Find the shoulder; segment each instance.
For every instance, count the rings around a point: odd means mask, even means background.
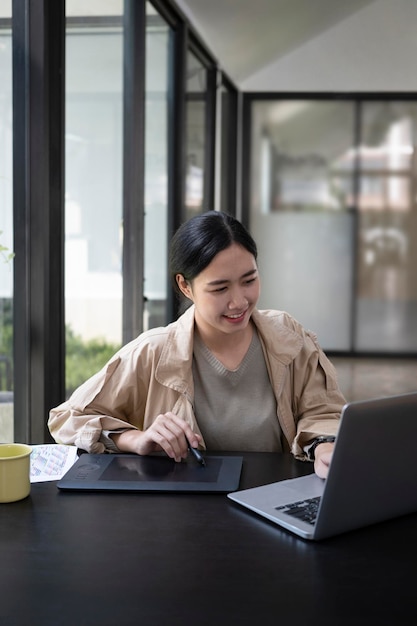
[[[268,309],[270,310],[255,310],[252,315],[253,321],[261,337],[267,351],[271,353],[275,353],[280,360],[288,363],[294,359],[301,351],[307,347],[311,350],[315,350],[318,348],[316,336],[308,330],[307,331],[299,321],[286,311],[276,310]]]
[[[261,310],[256,310],[253,312],[252,317],[255,325],[261,329],[268,329],[274,332],[283,333],[290,331],[293,332],[297,335],[302,335],[307,332],[300,322],[286,311],[269,309]]]
[[[171,350],[186,345],[190,342],[192,343],[194,324],[194,309],[190,307],[182,316],[175,321],[165,326],[150,329],[142,333],[136,338],[121,348],[117,355],[123,358],[133,354],[141,354],[146,353],[161,354],[167,349]]]
[[[164,345],[171,332],[170,326],[163,327],[159,327],[151,329],[142,333],[137,337],[125,345],[118,351],[117,355],[122,357],[130,354],[148,349],[148,348],[155,349]]]

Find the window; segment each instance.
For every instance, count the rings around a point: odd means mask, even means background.
[[[66,384],[67,394],[100,368],[120,345],[122,340],[122,182],[123,90],[123,42],[122,21],[123,3],[110,0],[80,5],[76,0],[67,0],[66,75],[66,118],[65,269],[66,359]]]
[[[207,69],[190,49],[187,56],[186,131],[186,189],[185,193],[186,219],[210,207],[204,207],[206,154],[206,104],[207,82]]]
[[[12,149],[12,48],[11,25],[11,0],[0,0],[0,232],[0,367],[0,442],[13,442],[14,438],[13,427],[13,262],[10,256],[13,249],[13,203],[12,194],[13,190]]]
[[[0,288],[8,301],[0,323],[7,323],[11,342],[12,281],[23,287],[15,292],[15,381],[19,388],[14,437],[37,444],[50,437],[45,423],[48,412],[102,366],[118,347],[145,328],[164,323],[175,315],[175,307],[167,279],[167,252],[169,236],[184,218],[185,154],[196,166],[190,177],[200,181],[191,193],[190,214],[213,206],[216,72],[215,62],[197,41],[191,27],[170,3],[163,0],[143,2],[116,0],[58,0],[53,3],[13,3],[13,22],[17,54],[13,55],[14,68],[13,159],[24,174],[24,184],[14,186],[14,220],[19,226],[14,234],[15,266],[0,268]],[[11,0],[0,0],[0,186],[0,228],[4,233],[4,245],[13,247],[12,216],[12,115]],[[134,74],[133,90],[124,89],[123,81],[131,69]],[[65,174],[62,145],[65,134]],[[29,61],[39,57],[39,66]],[[46,59],[44,50],[52,52]],[[126,39],[124,28],[126,9]]]
[[[148,1],[146,10],[147,14],[146,40],[145,133],[145,227],[144,292],[145,300],[143,329],[164,325],[167,321],[167,297],[168,279],[167,274],[168,252],[168,168],[169,78],[169,55],[172,43],[172,30]]]

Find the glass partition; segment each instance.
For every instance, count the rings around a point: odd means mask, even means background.
[[[353,148],[354,106],[352,102],[277,101],[253,101],[251,111],[251,171],[250,228],[259,248],[259,261],[262,289],[259,307],[287,310],[304,325],[317,333],[321,344],[328,349],[348,350],[350,346],[354,241],[354,224],[351,209],[353,198],[353,164],[345,158]]]
[[[417,102],[364,102],[362,108],[361,141],[358,150],[358,158],[360,181],[359,196],[357,315],[356,349],[363,351],[409,352],[417,350],[417,283],[415,275],[417,264],[417,210],[416,199],[417,177],[416,157],[417,137]]]
[[[13,415],[13,261],[11,256],[13,248],[13,167],[12,144],[12,47],[11,24],[11,0],[0,0],[0,442],[13,442],[14,438]]]

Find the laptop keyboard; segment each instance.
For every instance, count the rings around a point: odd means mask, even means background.
[[[314,525],[316,519],[320,501],[320,496],[296,502],[286,505],[275,507],[277,511],[278,510],[286,514],[290,515],[306,522],[310,524]]]

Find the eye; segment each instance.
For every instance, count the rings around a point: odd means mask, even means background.
[[[255,282],[257,279],[257,277],[253,277],[249,279],[248,279],[243,283],[247,285],[248,285]]]

